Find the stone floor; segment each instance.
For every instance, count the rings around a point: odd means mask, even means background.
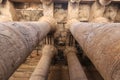
[[[26,60],[15,72],[10,78],[9,80],[29,80],[30,77],[38,63],[40,59],[41,55],[41,53],[40,55],[41,51],[37,52],[40,54],[38,55],[36,50],[32,52],[32,53]],[[60,61],[58,64],[52,65],[51,66],[49,71],[48,80],[69,80],[69,74],[68,67],[62,63],[61,65]],[[88,78],[88,80],[104,80],[97,71],[94,66],[90,65],[92,66],[88,66],[84,67],[83,68]]]
[[[32,54],[27,58],[27,60],[22,64],[11,77],[9,80],[29,80],[30,77],[32,73],[34,70],[39,60],[40,60],[40,54],[39,55],[37,55],[37,52],[35,51],[32,52]],[[39,53],[40,53],[40,52]]]
[[[10,78],[9,80],[29,80],[30,77],[32,73],[37,65],[38,61],[39,61],[41,56],[40,53],[41,53],[39,50],[39,54],[38,56],[36,51],[33,51],[32,53],[27,59],[15,72]],[[58,64],[51,66],[50,68],[48,80],[69,80],[68,67],[64,65]]]

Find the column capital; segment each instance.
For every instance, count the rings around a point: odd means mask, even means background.
[[[66,47],[65,51],[64,52],[65,56],[67,56],[69,54],[73,54],[77,53],[77,52],[76,48],[72,47]]]
[[[3,0],[0,0],[0,4],[1,4]]]
[[[103,6],[109,5],[112,1],[113,0],[99,0],[99,3]]]
[[[44,16],[40,18],[39,21],[42,22],[47,22],[49,25],[50,23],[51,31],[55,31],[56,29],[57,22],[56,21],[53,17],[48,16]]]
[[[42,50],[42,55],[45,56],[52,57],[57,54],[57,50],[54,46],[50,45],[45,45]]]
[[[71,19],[67,21],[66,28],[69,29],[72,25],[72,24],[80,22],[81,21],[79,21],[76,19]]]
[[[42,3],[48,5],[50,5],[51,4],[53,0],[41,0]]]
[[[82,0],[70,0],[71,3],[78,3]]]

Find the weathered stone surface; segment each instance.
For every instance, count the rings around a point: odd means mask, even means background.
[[[119,80],[120,78],[120,34],[119,36],[120,32],[120,23],[100,23],[102,24],[98,23],[75,23],[72,25],[71,26],[70,30],[74,37],[78,42],[82,48],[85,52],[86,54],[95,66],[96,68],[100,73],[105,80]]]
[[[49,34],[50,29],[51,29],[49,24],[47,23],[49,22],[36,22],[38,23],[32,22],[21,23],[19,22],[1,22],[0,25],[0,46],[1,44],[0,49],[0,78],[2,80],[7,80],[18,67],[22,64],[32,51],[37,45],[39,42],[40,41],[47,35],[48,32]]]

